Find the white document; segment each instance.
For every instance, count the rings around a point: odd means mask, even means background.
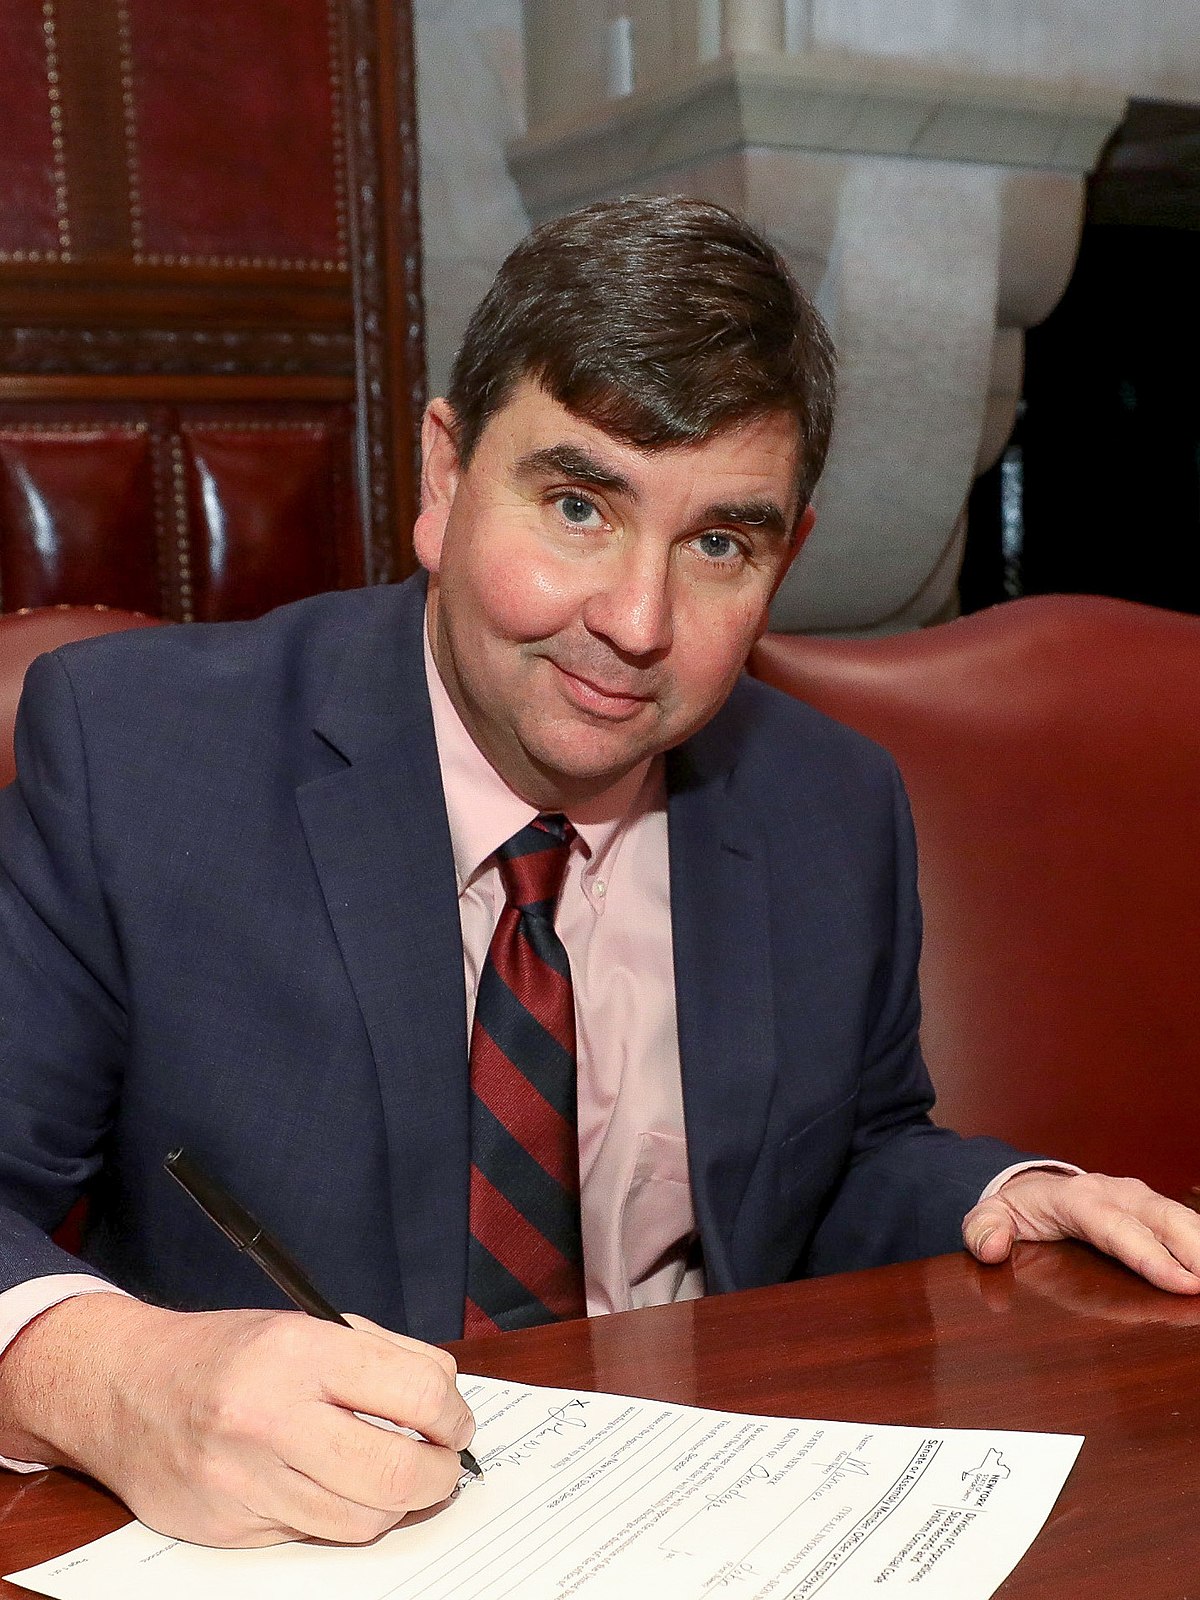
[[[1082,1444],[1081,1437],[995,1430],[946,1430],[762,1417],[463,1376],[459,1383],[479,1422],[473,1449],[484,1469],[445,1509],[362,1548],[293,1544],[248,1552],[195,1547],[157,1534],[136,1523],[57,1560],[11,1575],[14,1581],[59,1600],[418,1600],[643,1600],[705,1600],[724,1593],[745,1600],[856,1600],[916,1589],[923,1600],[986,1600],[1020,1559],[1045,1521]]]

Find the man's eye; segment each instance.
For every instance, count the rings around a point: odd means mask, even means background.
[[[731,535],[713,531],[699,536],[696,543],[702,554],[709,560],[722,563],[729,563],[741,553],[741,547]]]
[[[598,526],[601,519],[597,508],[587,499],[578,495],[569,494],[559,496],[555,503],[564,519],[570,524],[580,527]]]

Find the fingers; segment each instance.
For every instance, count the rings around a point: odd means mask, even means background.
[[[251,1479],[231,1471],[229,1462],[224,1464],[221,1474],[213,1483],[192,1485],[192,1525],[187,1535],[191,1541],[224,1548],[258,1548],[305,1538],[340,1544],[367,1544],[397,1524],[408,1508],[384,1511],[364,1506],[315,1481],[301,1471],[274,1460],[261,1464]],[[170,1499],[151,1492],[144,1500],[137,1493],[130,1497],[130,1507],[144,1524],[169,1536],[179,1536],[178,1511]]]
[[[323,1364],[321,1379],[324,1398],[348,1411],[366,1412],[417,1431],[429,1442],[455,1452],[466,1447],[474,1433],[474,1418],[455,1385],[456,1368],[453,1359],[443,1351],[400,1336],[380,1337],[382,1330],[369,1329],[375,1336],[338,1339],[336,1355]]]
[[[1200,1215],[1189,1207],[1156,1194],[1155,1198],[1163,1209],[1155,1232],[1182,1267],[1200,1284]]]
[[[365,1512],[382,1514],[382,1526],[391,1526],[410,1511],[438,1504],[452,1495],[463,1472],[456,1451],[404,1434],[382,1429],[334,1406],[315,1406],[301,1422],[301,1426],[288,1446],[288,1463],[324,1489]]]
[[[1008,1258],[1016,1237],[1016,1228],[1011,1212],[1005,1204],[992,1197],[973,1208],[964,1219],[962,1232],[965,1248],[983,1263],[994,1265]]]
[[[269,1475],[256,1488],[258,1510],[276,1526],[293,1527],[303,1535],[341,1542],[361,1542],[375,1537],[411,1511],[437,1505],[452,1495],[462,1471],[456,1451],[472,1436],[475,1422],[455,1386],[455,1363],[445,1352],[361,1322],[351,1330],[285,1314],[266,1327],[252,1356],[222,1388],[222,1410],[213,1420],[212,1433],[235,1461],[248,1453],[264,1456]],[[387,1431],[353,1415],[369,1412],[423,1437]],[[281,1403],[291,1388],[291,1404]]]
[[[965,1247],[982,1262],[993,1263],[1005,1259],[1015,1240],[1044,1242],[1071,1237],[1090,1244],[1124,1263],[1156,1286],[1178,1294],[1200,1294],[1200,1215],[1150,1189],[1139,1180],[1093,1173],[1076,1175],[1029,1169],[1014,1176],[993,1196],[976,1206],[963,1221]]]
[[[1090,1173],[1072,1184],[1064,1200],[1064,1220],[1070,1232],[1112,1255],[1158,1287],[1182,1294],[1200,1293],[1200,1217],[1134,1179],[1116,1179]]]
[[[447,1374],[453,1378],[457,1376],[457,1363],[450,1353],[436,1346],[422,1342],[384,1327],[363,1316],[351,1313],[346,1315],[346,1319],[356,1330],[373,1334],[388,1343],[406,1350],[423,1354],[441,1365]]]
[[[1170,1250],[1142,1224],[1125,1216],[1118,1224],[1111,1245],[1107,1247],[1110,1253],[1157,1287],[1179,1294],[1200,1294],[1200,1276],[1184,1267]]]
[[[446,1353],[365,1324],[349,1329],[291,1313],[251,1312],[175,1313],[99,1294],[88,1298],[113,1302],[106,1321],[92,1311],[66,1344],[62,1333],[38,1371],[71,1374],[63,1384],[65,1419],[54,1418],[64,1457],[114,1488],[145,1523],[169,1535],[207,1544],[250,1548],[300,1536],[350,1544],[372,1540],[411,1511],[437,1506],[454,1492],[461,1470],[456,1453],[473,1434],[473,1420],[455,1385],[455,1365]],[[420,1438],[376,1428],[352,1415],[360,1409],[419,1432]],[[90,1409],[69,1398],[80,1394],[105,1396],[103,1414],[89,1424]]]

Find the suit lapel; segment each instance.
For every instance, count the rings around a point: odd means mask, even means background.
[[[734,788],[736,713],[724,712],[698,736],[668,758],[670,869],[676,996],[684,1105],[693,1198],[710,1288],[719,1292],[739,1286],[730,1243],[749,1178],[760,1158],[776,1068],[770,936],[770,895],[765,851],[737,803]]]
[[[300,786],[297,800],[312,859],[376,1061],[390,1158],[391,1202],[409,1334],[435,1340],[456,1337],[461,1330],[467,1238],[468,1087],[462,950],[454,865],[422,660],[423,585],[410,584],[400,593],[388,626],[369,630],[351,647],[314,731],[343,760],[341,766]]]
[[[328,771],[298,787],[297,801],[314,865],[377,1065],[391,1176],[390,1195],[408,1331],[415,1337],[442,1341],[461,1332],[468,1227],[469,1093],[461,935],[452,851],[423,667],[424,584],[409,583],[396,593],[396,609],[352,645],[313,731],[333,753]],[[770,898],[765,853],[734,795],[737,713],[732,703],[705,730],[667,758],[671,892],[677,1012],[690,1173],[710,1288],[720,1291],[739,1286],[730,1242],[746,1187],[760,1155],[776,1067],[770,949]]]

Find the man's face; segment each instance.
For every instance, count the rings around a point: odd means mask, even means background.
[[[723,703],[765,621],[768,602],[796,547],[798,426],[789,414],[771,414],[694,445],[649,452],[621,442],[566,409],[528,379],[484,428],[468,466],[459,465],[451,430],[453,414],[444,401],[433,402],[425,419],[423,509],[415,530],[416,553],[429,571],[433,650],[441,676],[462,719],[481,751],[515,790],[540,809],[568,807],[595,796],[646,758],[673,747],[703,725]]]

